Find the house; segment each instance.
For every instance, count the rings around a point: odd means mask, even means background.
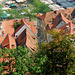
[[[14,44],[14,48],[16,48],[16,43],[15,39],[14,32],[13,20],[8,20],[10,21],[4,21],[0,22],[0,44],[1,46],[0,47],[2,48],[6,47],[10,49],[12,49],[12,46],[11,48],[12,44]]]
[[[24,19],[16,19],[5,21],[0,22],[0,48],[5,49],[3,48],[14,49],[18,47],[16,46],[21,46],[25,45],[27,49],[28,48],[29,48],[31,53],[33,53],[37,48],[37,33],[36,24],[35,26],[34,22],[30,22],[29,19],[30,18],[26,18]],[[12,57],[8,58],[6,58],[10,55],[6,54],[4,55],[0,58],[0,62],[3,63],[4,61],[5,65],[3,67],[4,70],[2,74],[7,74],[5,73],[9,74],[9,70],[11,69],[14,73],[15,69],[14,67],[13,69],[13,67],[15,63],[14,59],[16,58],[10,58]],[[20,24],[15,30],[14,25],[14,24]],[[6,65],[9,63],[10,63],[10,65]]]
[[[37,30],[35,24],[34,26],[34,22],[29,22],[29,18],[24,18],[26,19],[21,19],[21,23],[22,23],[15,31],[15,38],[17,42],[17,45],[21,46],[26,45],[26,47],[30,49],[32,52],[36,50],[37,39],[36,35],[37,37]]]
[[[50,38],[48,33],[47,32],[47,31],[52,29],[56,29],[56,30],[61,32],[63,29],[65,31],[64,35],[66,35],[68,33],[74,34],[75,32],[75,8],[69,8],[67,9],[61,10],[48,12],[44,14],[39,13],[38,15],[37,13],[37,17],[36,15],[37,19],[38,32],[38,36],[40,37],[38,37],[40,41],[45,40],[43,41],[49,42],[49,38]]]
[[[30,18],[26,18],[24,19],[16,19],[5,21],[0,22],[0,48],[4,49],[5,47],[9,49],[14,49],[18,47],[16,46],[23,46],[24,45],[32,51],[30,52],[34,52],[36,50],[37,38],[37,30],[35,24],[34,26],[34,22],[30,22],[29,19]],[[19,24],[20,22],[20,24],[15,30],[14,27],[14,23]]]

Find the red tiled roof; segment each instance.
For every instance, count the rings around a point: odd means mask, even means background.
[[[37,39],[35,38],[34,40],[34,36],[30,33],[32,32],[29,32],[27,29],[26,32],[26,46],[31,50],[32,50],[33,53],[33,49],[36,50],[37,44]]]
[[[73,33],[75,33],[74,26],[72,22],[69,22],[69,23],[65,25],[59,29],[55,29],[60,32],[61,32],[63,29],[65,33],[64,34],[65,36],[67,28],[66,26],[69,26],[69,31],[67,33],[75,34]]]
[[[54,28],[58,25],[59,21],[64,21],[66,24],[70,22],[67,18],[66,20],[66,17],[63,17],[65,16],[61,13],[59,13],[55,18],[53,21],[53,27],[51,28]],[[60,19],[59,17],[60,15]]]
[[[9,34],[7,34],[7,35],[3,41],[2,44],[2,48],[6,47],[7,48],[9,49],[16,48],[16,42],[14,38]],[[14,48],[13,46],[14,43]]]
[[[59,10],[55,12],[55,11],[48,12],[39,17],[40,18],[45,21],[46,26],[48,23],[49,25],[49,21],[53,21],[54,18],[60,13],[62,13],[65,17],[69,19],[69,17],[74,10],[75,8],[69,8],[67,9]]]
[[[2,42],[6,36],[8,34],[12,35],[14,38],[14,30],[13,21],[15,20],[9,20],[7,21],[2,21],[2,30],[0,30],[1,33],[3,29],[4,31],[5,29],[4,38],[1,34],[0,39],[0,43],[2,43]]]
[[[22,35],[21,36],[22,32],[20,35],[17,39],[19,39],[19,42],[17,42],[22,44],[20,44],[21,46],[24,45],[24,43],[31,51],[32,49],[36,50],[35,47],[36,49],[36,44],[37,40],[36,39],[36,35],[33,35],[27,28],[25,32],[26,32],[26,35],[24,39],[26,40],[23,40],[23,43],[21,43],[22,39],[21,41],[20,38]],[[35,25],[34,27],[34,22],[29,22],[28,19],[24,20],[26,19],[22,19],[21,23],[23,23],[17,28],[17,32],[23,25],[25,25],[35,34],[37,34],[37,29]],[[25,43],[26,43],[27,44],[25,44]]]
[[[38,32],[37,31],[36,26],[34,26],[34,22],[29,22],[29,18],[26,18],[21,20],[21,25],[15,30],[15,34],[23,25],[26,25],[34,34]]]

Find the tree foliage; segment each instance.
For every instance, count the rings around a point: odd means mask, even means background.
[[[48,5],[41,2],[39,1],[41,0],[33,0],[33,4],[35,7],[34,11],[38,13],[39,13],[39,12],[44,14],[44,13],[52,11],[51,10],[48,6]]]
[[[18,23],[13,23],[15,30],[21,25],[21,22],[16,22]]]
[[[0,62],[0,66],[1,70],[0,68],[0,74],[4,73],[4,71],[7,71],[4,69],[4,65],[9,67],[7,70],[8,71],[7,75],[9,73],[11,75],[24,75],[28,72],[36,74],[35,73],[37,74],[41,72],[42,71],[41,67],[44,63],[46,59],[46,56],[41,57],[43,56],[39,56],[33,57],[35,56],[31,54],[29,48],[28,50],[25,46],[21,47],[19,45],[18,50],[18,51],[15,49],[10,50],[6,48],[4,53],[4,49],[3,52],[1,48],[1,54],[3,57],[8,59],[9,61],[10,58],[14,58],[8,62],[1,61],[3,62],[1,64]],[[14,60],[15,64],[13,64],[13,68],[11,68],[11,64]],[[7,54],[9,55],[6,55]]]
[[[47,56],[48,59],[46,63],[46,67],[43,71],[43,74],[46,75],[44,74],[51,75],[65,75],[63,74],[67,75],[71,75],[75,74],[75,45],[74,47],[75,43],[75,40],[74,35],[68,34],[70,35],[64,36],[60,35],[63,33],[60,33],[54,30],[53,29],[51,33],[50,31],[50,35],[54,35],[52,36],[53,40],[54,41],[49,42],[48,44],[42,43],[41,48],[40,46],[41,50],[39,54],[42,55],[40,54],[44,55],[48,55]]]
[[[7,65],[9,67],[7,71],[8,71],[10,75],[24,75],[29,72],[30,73],[34,74],[47,75],[74,75],[75,73],[75,36],[70,34],[65,36],[61,36],[62,33],[57,32],[54,30],[53,29],[50,33],[51,36],[52,34],[53,41],[51,41],[48,43],[42,43],[40,47],[39,48],[38,52],[34,53],[30,53],[30,50],[24,46],[22,47],[18,46],[18,50],[16,49],[12,49],[12,50],[5,48],[4,50],[0,49],[0,57],[7,58],[8,58],[9,61],[10,58],[14,58],[8,62],[6,62],[2,61],[0,64],[0,74],[1,74],[5,71],[4,66],[4,65],[6,66]],[[13,64],[13,68],[11,70],[11,64],[14,60],[15,64]]]
[[[3,15],[2,7],[2,4],[0,4],[0,18],[1,20],[1,16]]]

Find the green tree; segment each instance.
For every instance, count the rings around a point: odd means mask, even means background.
[[[75,45],[74,47],[75,43],[75,37],[74,39],[75,36],[70,34],[66,36],[62,36],[61,34],[63,33],[60,33],[54,30],[53,29],[50,33],[50,35],[54,35],[52,36],[53,40],[53,41],[50,42],[46,44],[47,43],[42,43],[41,48],[40,46],[41,51],[40,49],[39,55],[41,55],[45,56],[46,55],[48,59],[47,60],[46,65],[46,69],[45,67],[42,73],[42,75],[71,75],[75,74]]]
[[[1,75],[4,72],[4,68],[3,67],[4,67],[4,65],[8,65],[9,66],[9,70],[8,71],[10,75],[25,75],[27,72],[30,72],[30,73],[36,73],[36,74],[41,73],[42,70],[41,68],[44,68],[42,66],[46,60],[46,56],[44,56],[42,57],[42,56],[38,56],[37,55],[35,56],[32,54],[30,53],[30,50],[26,48],[25,46],[21,47],[20,46],[18,47],[18,51],[15,49],[10,50],[6,48],[4,53],[4,50],[2,51],[2,49],[1,49],[2,53],[1,54],[2,54],[2,56],[4,56],[5,58],[15,58],[10,61],[9,61],[9,63],[6,63],[6,62],[0,63],[1,67],[0,67],[1,69],[0,69],[1,71],[0,72]],[[15,64],[13,65],[13,68],[11,69],[11,65],[10,65],[12,61],[15,61]],[[5,53],[8,54],[8,56],[5,55]],[[15,72],[12,71],[15,69]],[[3,54],[2,53],[3,53]]]
[[[48,6],[48,5],[41,2],[39,1],[41,0],[33,0],[33,4],[35,8],[34,10],[36,13],[40,13],[39,12],[44,14],[44,13],[52,11],[51,10]]]
[[[1,19],[2,14],[3,16],[2,6],[0,3],[0,21]]]

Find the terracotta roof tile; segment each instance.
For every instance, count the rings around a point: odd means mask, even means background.
[[[3,29],[4,31],[4,38],[1,33],[0,35],[1,35],[0,38],[0,43],[2,43],[2,42],[6,36],[8,34],[12,35],[14,38],[14,30],[13,21],[15,20],[10,20],[6,21],[2,21],[2,30],[1,28],[0,32],[2,32]]]
[[[49,22],[49,21],[53,21],[54,18],[60,13],[62,13],[65,17],[69,19],[69,17],[74,10],[75,8],[67,8],[69,9],[65,9],[56,11],[46,12],[48,13],[41,15],[43,16],[38,17],[45,21],[46,26]]]
[[[7,48],[9,49],[16,48],[16,42],[14,38],[9,34],[7,34],[7,35],[3,41],[2,44],[2,48],[6,47]],[[14,46],[14,47],[13,48],[13,46]]]
[[[32,34],[27,30],[25,31],[27,31],[26,34],[26,45],[33,53],[33,49],[36,50],[36,49],[37,45],[36,47],[37,43],[37,39],[34,39]]]

